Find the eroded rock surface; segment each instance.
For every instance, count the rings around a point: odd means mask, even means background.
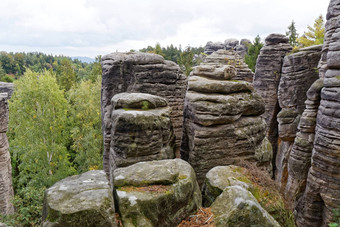
[[[158,96],[142,93],[120,93],[112,97],[112,106],[113,110],[111,116],[111,122],[112,126],[111,131],[110,156],[110,176],[116,167],[125,167],[143,161],[148,161],[166,159],[170,159],[175,157],[175,138],[170,117],[171,110],[168,106],[167,101],[163,98]]]
[[[339,45],[340,41],[340,26],[339,22],[340,16],[340,0],[331,0],[328,10],[326,31],[328,42],[323,46],[328,49],[326,61],[327,60],[326,72],[324,76],[324,87],[321,91],[321,99],[317,117],[317,121],[314,144],[311,160],[311,167],[309,170],[306,189],[302,197],[298,202],[297,211],[297,222],[298,226],[327,226],[331,220],[333,214],[332,210],[340,206],[340,138],[340,116],[339,112],[340,104],[340,49]]]
[[[251,84],[244,81],[230,80],[235,78],[237,72],[232,65],[220,65],[202,64],[194,69],[188,81],[188,90],[186,94],[184,116],[184,131],[181,149],[181,157],[189,162],[195,170],[199,184],[202,184],[206,173],[213,167],[221,165],[234,164],[244,160],[255,162],[259,165],[271,170],[271,164],[272,152],[271,147],[263,146],[266,126],[263,119],[259,116],[264,112],[264,104],[260,96],[254,92]],[[264,151],[260,151],[263,147]]]
[[[216,227],[234,226],[237,227],[250,226],[277,227],[281,226],[277,222],[267,211],[263,209],[251,192],[239,186],[229,186],[224,189],[220,196],[219,195],[211,206],[211,210],[214,215],[214,219]]]
[[[11,160],[9,150],[9,145],[8,140],[6,134],[8,127],[8,107],[6,99],[8,98],[6,93],[0,93],[0,214],[7,215],[5,214],[10,214],[14,212],[14,209],[11,200],[14,194],[13,190],[12,181],[12,173]]]
[[[179,151],[180,143],[182,137],[183,107],[184,99],[187,83],[186,78],[181,71],[177,64],[170,61],[166,61],[162,56],[154,54],[144,53],[113,53],[102,57],[102,67],[103,71],[102,86],[101,105],[104,140],[104,149],[103,160],[104,170],[109,174],[109,153],[111,138],[111,126],[112,128],[111,117],[112,109],[111,100],[114,95],[119,93],[126,92],[132,93],[133,92],[148,93],[160,96],[166,98],[171,108],[171,117],[176,137],[176,146]]]
[[[222,49],[217,51],[206,57],[204,61],[205,65],[231,65],[235,67],[237,73],[234,77],[234,80],[243,80],[252,83],[254,74],[245,63],[243,59],[238,53],[233,50],[226,50]]]
[[[8,97],[6,98],[10,99],[14,90],[14,84],[12,83],[0,82],[0,93],[7,93]]]
[[[308,171],[311,165],[311,159],[315,135],[315,131],[316,121],[318,109],[320,102],[320,94],[323,87],[323,79],[317,79],[310,88],[307,93],[306,107],[300,119],[298,127],[298,131],[291,150],[290,154],[288,158],[288,177],[286,185],[281,189],[284,189],[286,199],[292,204],[294,204],[295,200],[301,196],[305,189],[306,185]]]
[[[246,39],[241,39],[241,41],[240,41],[236,39],[228,39],[223,42],[225,43],[219,42],[213,42],[209,41],[206,45],[204,49],[204,53],[209,55],[216,51],[221,50],[219,49],[228,50],[234,50],[239,55],[243,58],[247,54],[248,48],[248,47],[251,43],[250,40]]]
[[[281,76],[281,71],[284,58],[286,54],[292,50],[292,48],[290,45],[286,36],[279,34],[272,34],[265,38],[265,45],[262,47],[259,55],[257,61],[253,84],[256,91],[260,94],[263,99],[265,103],[265,112],[263,116],[267,125],[267,132],[266,134],[273,147],[274,158],[276,155],[277,148],[278,130],[278,125],[276,116],[280,110],[278,99],[278,88]]]
[[[122,221],[124,226],[177,226],[183,219],[191,214],[195,213],[197,209],[201,206],[201,193],[195,177],[195,173],[191,166],[186,162],[180,159],[174,159],[170,160],[165,160],[146,162],[142,162],[123,168],[119,168],[114,171],[114,186]]]
[[[306,107],[305,102],[307,98],[307,91],[313,83],[313,82],[319,78],[317,67],[321,56],[321,51],[322,45],[318,45],[301,49],[299,52],[285,56],[283,63],[281,77],[278,89],[278,100],[281,111],[277,114],[278,126],[278,135],[280,142],[278,145],[278,149],[276,157],[276,165],[275,178],[284,191],[287,182],[288,170],[288,161],[293,145],[301,115]]]
[[[55,227],[74,226],[92,226],[105,227],[109,226],[116,227],[114,205],[111,187],[104,171],[94,170],[78,175],[68,177],[56,183],[45,192],[43,215],[43,225],[41,226],[47,227],[51,226]]]

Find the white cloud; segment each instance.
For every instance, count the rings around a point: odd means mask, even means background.
[[[175,44],[185,46],[189,44],[193,46],[205,45],[207,41],[223,41],[228,38],[248,38],[252,40],[258,33],[262,38],[271,33],[284,33],[293,19],[301,35],[308,25],[312,25],[316,17],[321,13],[325,15],[329,1],[303,0],[184,0],[161,1],[153,0],[65,0],[2,0],[0,6],[0,49],[7,51],[42,51],[48,53],[71,55],[83,55],[94,56],[111,52],[118,50],[123,51],[142,48],[159,42],[163,45]]]

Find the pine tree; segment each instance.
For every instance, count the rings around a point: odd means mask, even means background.
[[[253,42],[253,43],[248,46],[248,52],[246,56],[245,57],[245,62],[252,71],[255,72],[255,68],[257,59],[261,49],[262,48],[264,44],[261,41],[261,39],[259,35],[258,34]]]
[[[313,27],[309,26],[307,27],[308,29],[307,33],[306,31],[301,37],[300,36],[297,40],[300,46],[305,47],[315,45],[323,44],[324,38],[325,29],[324,20],[322,15],[320,15],[315,21]]]
[[[289,39],[289,43],[290,43],[292,47],[294,47],[298,45],[297,38],[298,38],[298,34],[295,26],[295,22],[293,20],[290,25],[288,27],[288,32],[287,30],[286,35]]]

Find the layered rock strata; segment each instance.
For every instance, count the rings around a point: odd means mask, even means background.
[[[243,80],[252,83],[254,74],[244,62],[243,58],[234,51],[232,50],[218,50],[205,58],[204,63],[204,64],[209,65],[215,66],[218,65],[231,65],[235,67],[236,71],[237,72],[235,78],[234,76],[234,80]]]
[[[141,162],[125,168],[119,168],[114,171],[115,192],[122,221],[124,226],[177,226],[183,219],[192,214],[201,206],[201,193],[195,177],[195,173],[191,166],[186,162],[180,159],[174,159],[170,160],[166,160],[146,162]]]
[[[340,0],[331,0],[328,10],[327,18],[329,26],[331,21],[336,26],[326,27],[326,33],[333,33],[330,38],[328,46],[326,71],[324,79],[324,87],[321,91],[321,99],[317,117],[317,123],[313,150],[311,160],[311,167],[309,170],[306,189],[296,208],[297,212],[297,222],[298,226],[327,226],[332,218],[333,210],[340,206],[340,139],[340,116],[339,112],[340,104],[340,49],[339,45],[340,41]]]
[[[186,78],[181,71],[178,65],[170,61],[166,61],[162,56],[154,54],[144,53],[114,53],[102,57],[102,67],[103,71],[102,84],[101,107],[102,115],[104,142],[104,146],[103,161],[104,169],[108,174],[109,170],[109,153],[111,138],[111,129],[112,125],[111,120],[112,107],[111,102],[112,97],[116,94],[124,92],[133,92],[148,93],[160,96],[166,98],[172,110],[170,116],[173,124],[176,137],[176,145],[179,150],[182,135],[183,109],[184,98],[187,84]]]
[[[276,165],[275,178],[284,191],[285,185],[286,187],[288,172],[288,162],[296,134],[301,115],[306,107],[305,102],[307,98],[306,93],[315,80],[319,79],[317,68],[320,58],[322,45],[318,45],[301,49],[299,52],[285,56],[283,63],[281,77],[278,89],[278,100],[281,111],[277,114],[278,126],[278,135],[280,142],[278,145],[278,149],[276,157]]]
[[[247,39],[241,39],[241,41],[240,41],[236,39],[228,39],[223,42],[225,43],[217,42],[213,42],[209,41],[204,48],[204,53],[209,55],[216,51],[221,49],[228,50],[232,50],[236,51],[237,54],[241,56],[241,58],[245,58],[243,57],[247,54],[248,48],[248,46],[252,43]]]
[[[43,215],[43,222],[42,226],[46,227],[81,226],[116,227],[114,204],[112,193],[108,180],[104,171],[94,170],[82,174],[69,177],[62,180],[56,183],[45,192]]]
[[[8,99],[10,99],[14,90],[14,84],[12,83],[0,82],[0,93],[7,93],[8,97]]]
[[[6,134],[8,127],[8,107],[6,99],[7,99],[7,93],[0,93],[0,214],[4,215],[13,213],[14,211],[13,204],[12,206],[11,200],[13,196],[12,175],[11,159],[10,157],[8,140]]]
[[[260,116],[264,111],[264,105],[263,101],[259,95],[255,93],[251,84],[244,81],[231,80],[236,76],[236,71],[234,67],[230,65],[225,65],[215,66],[208,64],[204,64],[194,68],[192,74],[189,78],[184,110],[184,129],[181,150],[181,157],[189,162],[195,170],[199,184],[202,184],[206,173],[213,167],[220,165],[234,164],[244,160],[252,161],[265,168],[271,169],[272,152],[271,147],[264,144],[266,126],[264,121]]]
[[[278,135],[278,125],[276,117],[280,110],[278,99],[278,88],[281,76],[281,71],[284,58],[286,54],[292,50],[292,48],[290,45],[286,36],[279,34],[272,34],[265,38],[265,45],[261,49],[260,53],[258,57],[256,67],[253,84],[256,91],[260,94],[263,99],[265,103],[265,112],[263,116],[267,125],[267,132],[266,134],[269,140],[273,147],[274,158],[276,156]]]
[[[295,139],[290,153],[288,157],[288,177],[286,185],[282,185],[282,190],[284,190],[285,198],[292,204],[294,204],[295,200],[299,198],[304,191],[306,186],[307,177],[308,171],[311,165],[311,159],[315,135],[315,131],[316,121],[318,109],[320,102],[320,94],[323,87],[323,79],[319,79],[315,81],[307,92],[307,99],[305,102],[306,106],[304,111],[300,119],[298,127],[298,131]]]
[[[175,138],[170,117],[171,111],[165,99],[158,96],[142,93],[122,93],[115,95],[112,99],[111,129],[110,158],[110,176],[116,167],[125,167],[143,161],[148,161],[166,159],[170,159],[175,157]]]

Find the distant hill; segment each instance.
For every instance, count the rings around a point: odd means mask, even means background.
[[[75,56],[70,58],[73,60],[78,59],[78,60],[83,62],[86,63],[91,63],[95,62],[95,59],[93,58],[81,56]]]

